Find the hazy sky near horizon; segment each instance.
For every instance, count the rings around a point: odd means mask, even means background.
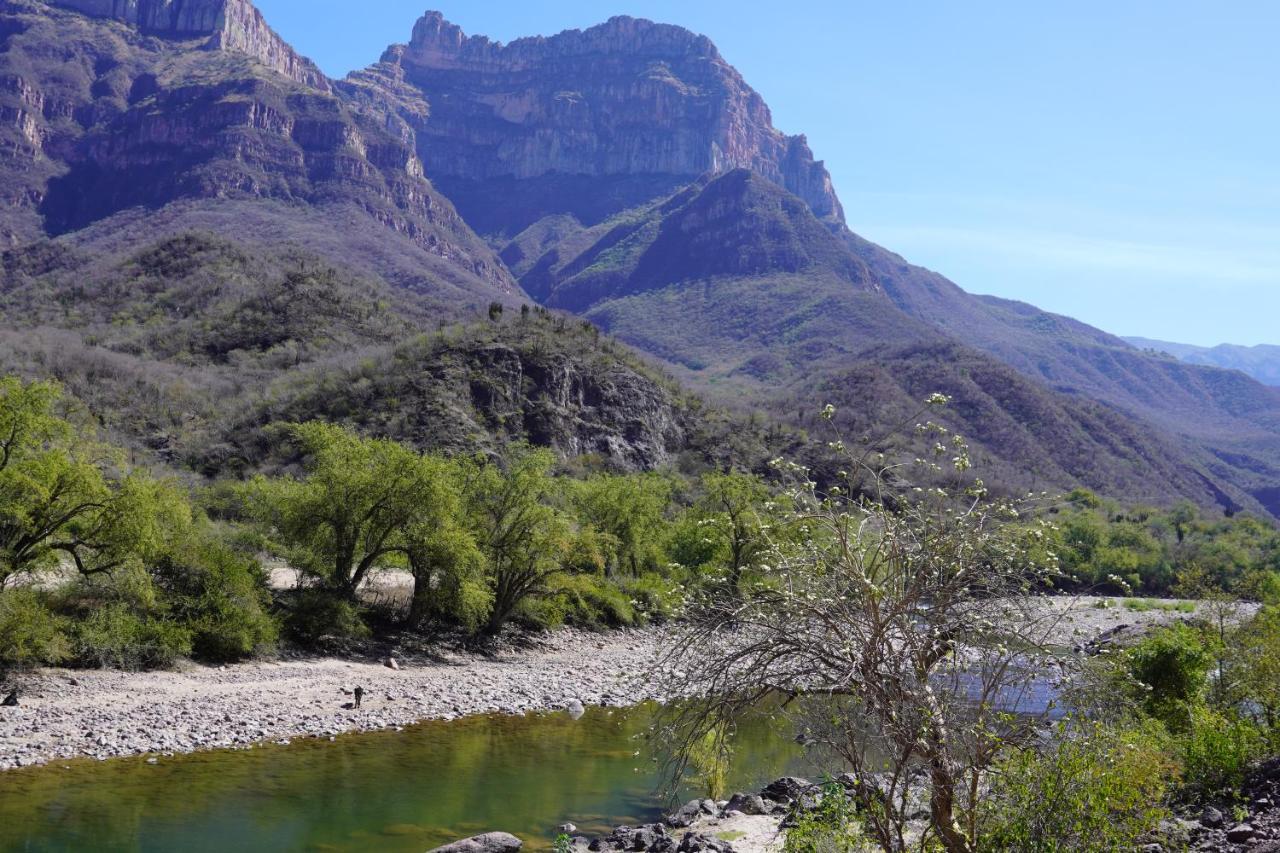
[[[817,157],[827,161],[852,229],[973,291],[1024,300],[1114,332],[1198,344],[1280,344],[1280,113],[1278,109],[1280,5],[1266,0],[1235,0],[1214,4],[1184,0],[1082,0],[1058,5],[1009,0],[918,0],[908,3],[825,0],[788,4],[755,0],[468,0],[435,0],[445,16],[471,33],[503,41],[593,25],[617,13],[674,23],[708,35],[772,107],[775,125],[787,133],[806,133]],[[270,24],[333,77],[375,62],[386,45],[408,40],[413,24],[433,0],[257,0]]]

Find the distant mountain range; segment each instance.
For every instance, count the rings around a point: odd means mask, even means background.
[[[1280,345],[1264,345],[1246,346],[1225,344],[1209,347],[1181,344],[1138,337],[1125,337],[1126,342],[1140,349],[1166,353],[1184,362],[1240,371],[1267,385],[1280,387]]]
[[[608,338],[570,336],[554,350],[578,382],[521,381],[526,363],[553,368],[533,351],[514,361],[486,357],[487,336],[469,335],[465,353],[409,344],[416,335],[480,316],[492,303],[514,311],[534,303],[581,316],[650,359],[717,407],[766,413],[777,423],[801,427],[824,401],[839,402],[847,431],[861,432],[936,390],[956,398],[950,415],[1009,489],[1087,486],[1126,500],[1166,502],[1181,497],[1231,510],[1280,513],[1280,391],[1231,370],[1168,359],[1076,321],[1015,302],[977,297],[849,231],[830,177],[805,140],[774,129],[768,106],[707,38],[676,27],[621,16],[589,29],[501,44],[468,35],[433,11],[369,68],[332,81],[273,32],[249,0],[0,0],[0,240],[7,244],[0,287],[4,352],[12,370],[59,376],[84,393],[101,418],[146,447],[210,473],[253,463],[253,432],[274,412],[341,418],[426,445],[447,443],[460,432],[547,438],[565,454],[595,452],[632,467],[665,464],[700,426],[674,413],[644,427],[640,410],[598,389],[635,388],[670,412],[689,408],[654,375],[601,383],[592,372],[636,371]],[[390,374],[351,364],[358,354],[397,360]],[[234,399],[236,418],[218,418],[217,394]],[[497,411],[486,368],[504,377]],[[146,418],[130,417],[130,400],[149,400]],[[519,430],[495,411],[522,412]]]

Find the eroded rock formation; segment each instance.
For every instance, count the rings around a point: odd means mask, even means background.
[[[248,0],[47,0],[50,5],[74,10],[93,17],[115,20],[135,26],[147,34],[182,39],[207,38],[207,49],[236,51],[249,55],[266,66],[300,83],[327,90],[329,86],[328,78],[310,61],[299,55],[269,27],[260,11]]]
[[[403,81],[418,89],[430,108],[430,119],[417,126],[418,149],[431,177],[454,181],[533,180],[551,176],[587,175],[599,178],[669,175],[688,178],[746,167],[801,197],[820,218],[843,220],[843,213],[824,165],[814,158],[803,136],[787,136],[773,127],[769,107],[705,37],[674,26],[621,16],[590,29],[499,44],[484,37],[470,37],[433,11],[416,23],[410,43],[389,48],[378,66],[353,78],[354,82]]]

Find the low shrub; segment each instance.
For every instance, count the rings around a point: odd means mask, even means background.
[[[1191,709],[1188,726],[1179,735],[1176,743],[1185,781],[1184,795],[1194,799],[1205,799],[1231,795],[1239,790],[1251,762],[1260,755],[1265,746],[1265,740],[1260,729],[1250,721],[1229,716],[1202,706]]]
[[[192,654],[192,630],[166,618],[138,614],[126,604],[113,602],[94,608],[73,625],[72,638],[75,661],[81,666],[127,670],[155,669],[171,666],[178,658]]]
[[[302,589],[296,593],[285,622],[286,629],[296,639],[303,643],[314,644],[326,639],[361,639],[369,636],[370,632],[357,606],[325,589]]]
[[[67,636],[67,622],[48,607],[46,597],[38,591],[29,589],[0,590],[0,675],[9,670],[25,669],[33,666],[57,664],[66,660],[71,655],[71,644]]]
[[[640,614],[648,621],[661,623],[674,618],[679,612],[684,602],[680,589],[672,580],[657,574],[647,574],[626,583],[623,589]]]
[[[1201,635],[1189,627],[1178,624],[1152,633],[1127,652],[1126,661],[1130,675],[1145,688],[1142,704],[1148,714],[1161,720],[1172,730],[1179,731],[1187,726],[1191,707],[1199,702],[1207,686],[1207,675],[1213,663],[1213,656]]]
[[[982,833],[981,850],[1014,853],[1048,853],[1070,849],[1079,853],[1106,853],[1135,850],[1140,839],[1155,829],[1169,813],[1163,805],[1167,782],[1175,772],[1160,726],[1148,723],[1145,727],[1114,729],[1094,723],[1061,724],[1052,743],[1042,748],[1015,748],[995,767],[990,794],[979,805]]]
[[[278,636],[278,625],[269,612],[270,596],[259,564],[212,539],[195,539],[176,548],[159,560],[152,570],[153,577],[167,598],[172,615],[191,630],[193,653],[197,658],[213,662],[225,662],[241,659],[275,642]]]
[[[565,624],[588,628],[619,627],[635,624],[637,618],[635,610],[628,596],[618,587],[598,576],[582,574],[562,574],[551,579],[549,592],[538,602],[529,602],[535,606],[530,612],[539,615],[544,627]]]
[[[853,803],[848,799],[842,785],[831,783],[823,787],[817,808],[799,811],[794,817],[793,826],[788,830],[784,844],[784,853],[853,853],[866,849],[866,840],[856,815]]]

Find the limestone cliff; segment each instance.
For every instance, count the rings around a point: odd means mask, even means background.
[[[305,85],[326,90],[330,87],[327,77],[309,60],[299,55],[269,27],[260,11],[248,0],[47,0],[49,5],[74,10],[92,17],[115,20],[138,27],[144,33],[163,37],[187,39],[204,38],[208,49],[234,51],[246,54],[279,73]]]
[[[391,47],[373,71],[384,80],[391,76],[415,86],[430,106],[430,119],[417,128],[418,149],[429,175],[452,187],[459,182],[534,181],[551,176],[587,176],[606,179],[669,175],[690,180],[700,175],[746,168],[800,196],[820,218],[841,221],[844,216],[825,166],[814,158],[804,137],[788,137],[773,127],[769,108],[707,38],[677,27],[621,16],[589,29],[499,44],[483,37],[469,37],[434,11],[417,22],[410,43]],[[368,83],[369,73],[353,79]]]

